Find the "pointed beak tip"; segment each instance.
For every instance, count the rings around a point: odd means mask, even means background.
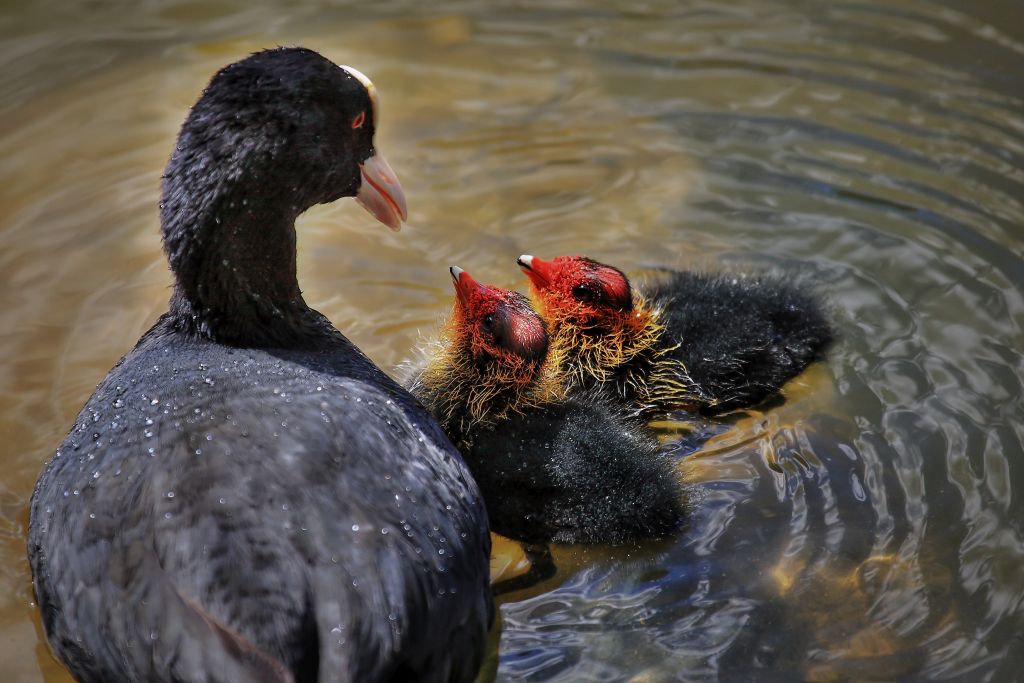
[[[531,270],[533,258],[533,256],[525,254],[517,258],[517,263],[521,269],[527,270]]]
[[[457,284],[459,281],[459,276],[465,271],[457,266],[450,266],[449,271],[453,280]]]
[[[355,200],[365,209],[393,231],[399,231],[403,221],[408,220],[408,210],[404,192],[394,172],[382,154],[378,153],[363,162],[360,167],[362,182]]]

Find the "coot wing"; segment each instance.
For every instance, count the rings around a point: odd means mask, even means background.
[[[333,366],[324,353],[305,364],[253,350],[188,349],[189,368],[177,367],[160,344],[143,344],[112,372],[96,392],[43,478],[32,510],[42,532],[30,544],[40,600],[55,648],[84,649],[94,657],[61,656],[64,661],[97,661],[97,672],[74,672],[83,680],[114,680],[127,662],[137,671],[165,672],[167,680],[241,680],[237,667],[285,665],[295,672],[332,671],[327,677],[367,681],[397,675],[420,680],[471,680],[478,661],[458,661],[477,651],[490,616],[485,602],[489,540],[466,468],[433,422],[393,382],[365,380],[376,368]],[[151,383],[174,401],[136,391],[132,379],[147,371],[161,375]],[[196,633],[216,632],[222,647],[196,647]],[[62,469],[61,482],[72,482],[67,495],[42,483]],[[95,599],[69,598],[90,590]],[[74,613],[47,610],[58,603]]]

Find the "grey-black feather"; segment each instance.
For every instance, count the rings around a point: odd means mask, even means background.
[[[703,411],[711,413],[757,404],[778,391],[786,382],[799,374],[812,362],[822,359],[833,340],[832,328],[818,298],[808,291],[770,275],[709,274],[693,271],[678,271],[644,285],[641,290],[649,302],[663,311],[660,321],[666,328],[663,344],[678,345],[670,356],[684,363],[692,380],[714,404]]]
[[[563,543],[618,544],[671,536],[686,520],[686,497],[677,463],[662,451],[652,431],[625,418],[618,410],[602,401],[595,393],[516,412],[490,426],[475,430],[462,453],[481,489],[493,530],[511,538],[532,543],[552,541]]]
[[[311,203],[353,194],[359,188],[359,144],[328,132],[360,98],[347,73],[309,50],[283,49],[259,53],[218,73],[188,119],[167,171],[162,215],[165,243],[177,282],[170,309],[101,382],[37,483],[31,504],[28,553],[46,635],[55,654],[79,681],[472,681],[481,662],[493,609],[488,573],[489,537],[484,505],[463,460],[427,412],[300,297],[294,273],[294,216]],[[282,135],[297,147],[284,152],[274,138]],[[229,121],[234,106],[240,109],[239,129]],[[265,166],[253,161],[277,148]]]

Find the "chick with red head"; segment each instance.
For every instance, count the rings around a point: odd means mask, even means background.
[[[431,360],[411,385],[413,392],[434,413],[449,436],[457,445],[467,439],[475,429],[492,424],[510,413],[557,400],[560,384],[554,379],[559,363],[547,364],[549,348],[546,324],[533,308],[528,298],[517,292],[481,284],[462,268],[452,267],[450,271],[456,293],[453,310]]]
[[[548,261],[525,254],[518,259],[550,330],[552,347],[560,350],[566,387],[569,392],[597,388],[637,415],[648,417],[678,409],[696,409],[709,414],[757,404],[772,395],[810,363],[822,358],[832,339],[831,328],[819,302],[812,295],[771,276],[714,275],[694,272],[673,272],[642,289],[634,288],[622,270],[581,256],[562,256]]]

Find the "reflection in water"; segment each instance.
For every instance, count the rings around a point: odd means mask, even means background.
[[[475,3],[394,3],[308,8],[222,1],[148,5],[39,3],[5,11],[0,142],[0,407],[0,589],[0,658],[11,681],[68,680],[41,645],[24,556],[26,505],[35,477],[95,384],[164,308],[169,280],[159,249],[156,215],[159,175],[184,112],[215,68],[263,45],[300,42],[368,72],[382,92],[382,142],[410,197],[410,224],[397,236],[380,229],[351,202],[319,208],[300,220],[300,269],[306,297],[386,369],[407,358],[451,303],[446,266],[456,262],[501,286],[522,286],[515,256],[585,252],[636,273],[656,265],[784,269],[828,295],[841,339],[828,362],[790,385],[786,403],[717,423],[662,425],[692,483],[695,501],[690,527],[671,542],[633,548],[554,548],[559,573],[539,586],[502,596],[502,631],[490,666],[499,680],[781,680],[1012,679],[1024,662],[1024,470],[1021,388],[1024,254],[1019,238],[1024,192],[1023,39],[1013,7],[982,1],[965,10],[923,0],[848,4],[741,0],[714,3],[540,2],[479,8]],[[696,434],[715,436],[695,454]]]

